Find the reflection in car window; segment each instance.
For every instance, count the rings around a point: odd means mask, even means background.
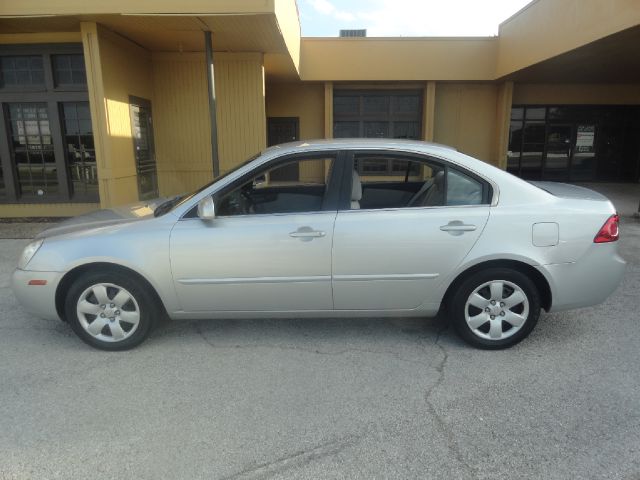
[[[383,154],[360,154],[355,156],[351,204],[351,209],[374,209],[416,207],[431,207],[449,205],[453,206],[466,205],[478,205],[484,203],[484,183],[454,168],[447,168],[436,161],[414,157]]]
[[[221,216],[228,216],[281,213],[296,213],[322,211],[323,204],[334,159],[324,158],[299,159],[257,172],[253,177],[216,200],[216,215]]]
[[[355,157],[354,172],[354,182],[361,182],[361,193],[358,199],[352,197],[352,209],[371,209],[428,206],[440,206],[444,204],[444,167],[436,163],[414,158],[400,157],[391,155],[360,154]],[[360,192],[359,188],[354,188],[355,192]]]
[[[450,168],[447,174],[447,205],[479,205],[483,203],[483,186],[480,182],[461,172]]]

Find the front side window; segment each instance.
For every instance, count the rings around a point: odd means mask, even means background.
[[[351,209],[371,209],[479,205],[488,203],[488,185],[472,176],[457,169],[430,159],[411,156],[360,154],[355,156],[352,190]]]
[[[224,216],[287,213],[297,213],[322,211],[334,160],[333,158],[322,157],[309,159],[305,158],[293,160],[259,171],[215,199],[217,216]]]

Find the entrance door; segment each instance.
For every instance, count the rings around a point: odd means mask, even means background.
[[[132,129],[139,195],[140,200],[155,198],[159,196],[158,189],[157,175],[152,118],[151,105],[150,101],[140,98],[134,97],[130,97],[130,106]]]
[[[568,125],[552,124],[548,126],[546,137],[546,150],[544,162],[543,176],[543,180],[554,181],[569,181],[570,166],[573,149],[574,135],[574,125]]]
[[[298,117],[269,117],[267,121],[268,127],[268,146],[299,140],[299,121]],[[291,163],[280,168],[272,172],[270,179],[273,181],[294,181],[299,179],[298,163]]]

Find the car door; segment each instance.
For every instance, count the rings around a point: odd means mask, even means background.
[[[414,155],[386,154],[363,152],[353,156],[353,184],[350,207],[339,210],[334,228],[333,267],[333,284],[334,306],[335,310],[391,310],[414,309],[424,303],[431,290],[460,264],[479,237],[488,219],[490,185],[467,173],[451,168],[445,163]],[[406,183],[409,200],[401,207],[397,206],[399,184],[403,179]],[[390,183],[389,206],[385,206],[383,199],[385,181]],[[422,187],[416,192],[415,182],[422,182]],[[375,192],[370,199],[367,192]]]
[[[277,161],[244,177],[214,197],[217,218],[206,222],[190,214],[176,223],[171,235],[171,263],[175,287],[184,312],[260,311],[271,312],[329,310],[333,308],[331,286],[331,251],[335,218],[337,213],[337,194],[334,176],[339,174],[335,154],[307,154]],[[288,179],[283,181],[279,171],[287,171]],[[296,172],[295,178],[290,176],[292,171]]]

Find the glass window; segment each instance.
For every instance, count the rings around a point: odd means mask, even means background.
[[[334,124],[334,138],[355,138],[360,136],[359,129],[360,125],[358,121],[336,121]]]
[[[372,91],[341,93],[334,96],[334,138],[360,137],[369,138],[395,138],[418,139],[422,137],[422,120],[421,115],[422,95],[416,92],[392,92],[379,90]]]
[[[52,60],[54,80],[56,86],[85,86],[87,82],[86,79],[86,74],[83,56],[82,54],[57,54],[52,56]]]
[[[466,205],[479,205],[483,203],[483,184],[479,181],[457,170],[449,168],[447,174],[447,205],[455,206]]]
[[[297,213],[321,211],[334,159],[324,158],[299,159],[264,170],[258,173],[241,185],[236,187],[216,200],[216,215],[221,216],[228,216],[283,213]],[[296,175],[283,175],[282,171],[296,171]]]
[[[0,161],[0,198],[4,198],[6,195],[6,185],[4,179],[4,173],[3,168],[1,164],[1,159]]]
[[[357,206],[352,205],[352,209],[368,209],[414,207],[423,206],[436,206],[444,204],[444,170],[442,166],[419,158],[388,155],[363,154],[355,156],[355,167],[358,174],[354,181],[360,181],[362,188],[362,196],[359,200],[351,199],[357,202]]]
[[[98,199],[98,181],[94,142],[92,133],[89,106],[89,102],[64,102],[62,106],[63,134],[67,165],[74,195],[80,195],[94,199]]]
[[[340,95],[334,97],[334,114],[352,114],[357,115],[359,112],[359,96],[344,96]]]
[[[4,56],[0,57],[0,88],[39,86],[44,86],[44,75],[43,60],[41,55],[14,55],[12,56]]]
[[[43,197],[57,194],[58,190],[57,170],[51,134],[49,124],[49,117],[46,103],[8,103],[8,114],[13,162],[17,172],[19,190],[22,195]]]
[[[529,120],[544,120],[545,118],[546,111],[546,107],[527,107],[526,110],[526,119]]]

